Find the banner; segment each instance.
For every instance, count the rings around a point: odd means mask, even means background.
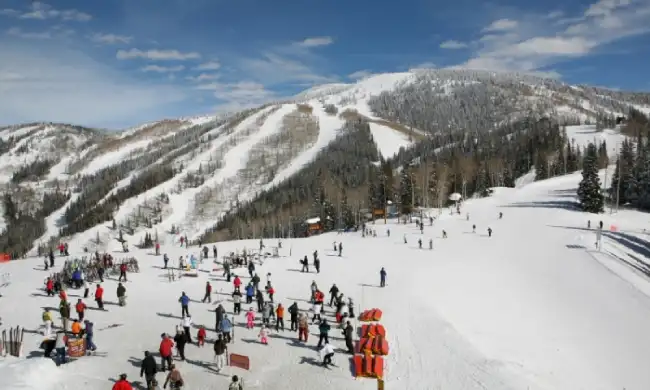
[[[70,338],[67,343],[68,349],[68,357],[81,357],[85,356],[86,352],[86,346],[85,339],[76,339]]]
[[[241,368],[247,370],[251,369],[250,368],[250,362],[249,357],[243,355],[233,354],[231,352],[230,357],[230,366],[235,367]]]

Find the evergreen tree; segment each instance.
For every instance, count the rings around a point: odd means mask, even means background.
[[[604,212],[604,201],[600,186],[600,180],[598,176],[598,152],[596,146],[591,142],[586,149],[582,164],[583,165],[582,178],[578,188],[577,193],[582,209],[588,212],[595,213]]]
[[[650,139],[643,144],[637,146],[637,154],[627,193],[627,197],[631,204],[643,210],[650,210]]]
[[[535,164],[535,181],[547,179],[549,178],[548,165],[546,155],[542,153],[538,153]]]
[[[341,219],[342,227],[345,229],[354,227],[355,223],[354,215],[350,206],[348,203],[347,191],[343,187],[341,197]]]
[[[620,153],[616,162],[616,167],[609,191],[611,201],[623,205],[628,203],[628,197],[631,183],[633,179],[633,173],[635,161],[634,149],[632,143],[625,139],[622,144]]]
[[[410,173],[408,164],[405,164],[402,168],[400,175],[400,189],[399,187],[400,194],[399,198],[400,200],[401,210],[400,210],[402,214],[407,214],[411,213],[413,205],[412,203],[413,197],[413,185],[412,178]]]

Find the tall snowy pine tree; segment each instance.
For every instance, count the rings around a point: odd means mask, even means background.
[[[598,176],[598,151],[595,145],[590,143],[586,149],[582,163],[583,167],[582,174],[582,178],[578,188],[577,193],[582,209],[588,212],[595,213],[604,212],[604,200],[600,186],[600,180]]]

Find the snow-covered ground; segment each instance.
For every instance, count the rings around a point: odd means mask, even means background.
[[[325,293],[334,282],[362,308],[381,307],[391,349],[386,364],[386,387],[410,390],[435,389],[536,389],[643,390],[650,388],[650,335],[650,289],[647,276],[636,269],[648,259],[648,214],[629,211],[599,215],[581,213],[572,207],[580,174],[576,174],[525,185],[516,189],[497,188],[494,197],[467,201],[458,216],[444,210],[432,227],[426,225],[422,236],[413,224],[376,223],[378,238],[362,238],[360,233],[330,234],[304,239],[284,240],[280,258],[269,259],[256,269],[263,281],[270,271],[278,300],[286,306],[296,301],[301,309],[308,310],[309,285],[314,280]],[[193,300],[189,307],[195,323],[208,327],[208,339],[213,340],[214,309],[219,301],[231,314],[230,285],[224,281],[211,262],[203,264],[198,277],[169,282],[160,257],[153,256],[149,250],[135,250],[130,254],[139,258],[141,273],[129,275],[126,308],[109,303],[107,311],[88,310],[97,330],[95,340],[101,354],[82,358],[57,369],[38,355],[42,307],[58,308],[58,298],[47,298],[40,289],[45,275],[40,258],[6,263],[1,271],[11,273],[13,284],[3,289],[0,307],[3,327],[21,325],[30,331],[25,334],[24,360],[0,359],[1,388],[31,390],[106,389],[121,372],[140,383],[138,364],[145,350],[157,351],[161,332],[172,333],[181,313],[177,299],[184,290]],[[187,362],[176,362],[185,377],[187,390],[225,388],[231,374],[243,376],[249,389],[374,389],[378,385],[371,379],[354,380],[339,329],[329,332],[338,352],[333,359],[336,366],[328,370],[316,365],[317,327],[312,325],[309,343],[299,343],[295,332],[273,332],[268,347],[257,342],[258,329],[248,330],[241,326],[244,316],[239,316],[230,352],[250,356],[251,371],[229,368],[216,375],[211,347],[186,347]],[[298,259],[318,249],[322,262],[321,273],[300,274]],[[586,228],[589,219],[593,228],[602,220],[607,231],[613,224],[618,232],[605,234],[602,252],[594,248],[595,232]],[[258,247],[257,240],[218,243],[219,254]],[[184,247],[165,245],[162,249],[173,261],[189,253]],[[200,303],[207,280],[214,284],[213,303]],[[115,302],[116,280],[108,279],[105,284],[107,301]],[[388,271],[387,288],[378,288],[380,267]],[[343,242],[343,257],[332,256],[332,242]],[[69,243],[74,255],[80,255],[80,243]],[[118,244],[115,240],[109,250],[119,259]],[[80,293],[72,290],[68,292],[73,305]],[[418,249],[417,239],[422,238],[424,250]],[[247,282],[247,271],[236,271]],[[268,239],[265,245],[274,247],[277,241]],[[487,237],[487,227],[493,228],[493,237]],[[428,239],[433,239],[433,250],[428,250]],[[449,238],[440,238],[443,228]],[[198,255],[197,246],[188,251]],[[88,307],[97,306],[89,298]],[[64,262],[58,258],[56,269]]]

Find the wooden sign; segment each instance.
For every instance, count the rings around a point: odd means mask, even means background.
[[[384,380],[382,379],[377,379],[377,389],[380,390],[384,390]]]
[[[246,370],[250,370],[250,361],[249,357],[242,355],[235,354],[231,353],[230,356],[230,366],[235,367],[241,368]]]
[[[76,339],[70,338],[67,343],[68,349],[68,355],[71,357],[81,357],[85,356],[86,352],[86,348],[85,339]]]

